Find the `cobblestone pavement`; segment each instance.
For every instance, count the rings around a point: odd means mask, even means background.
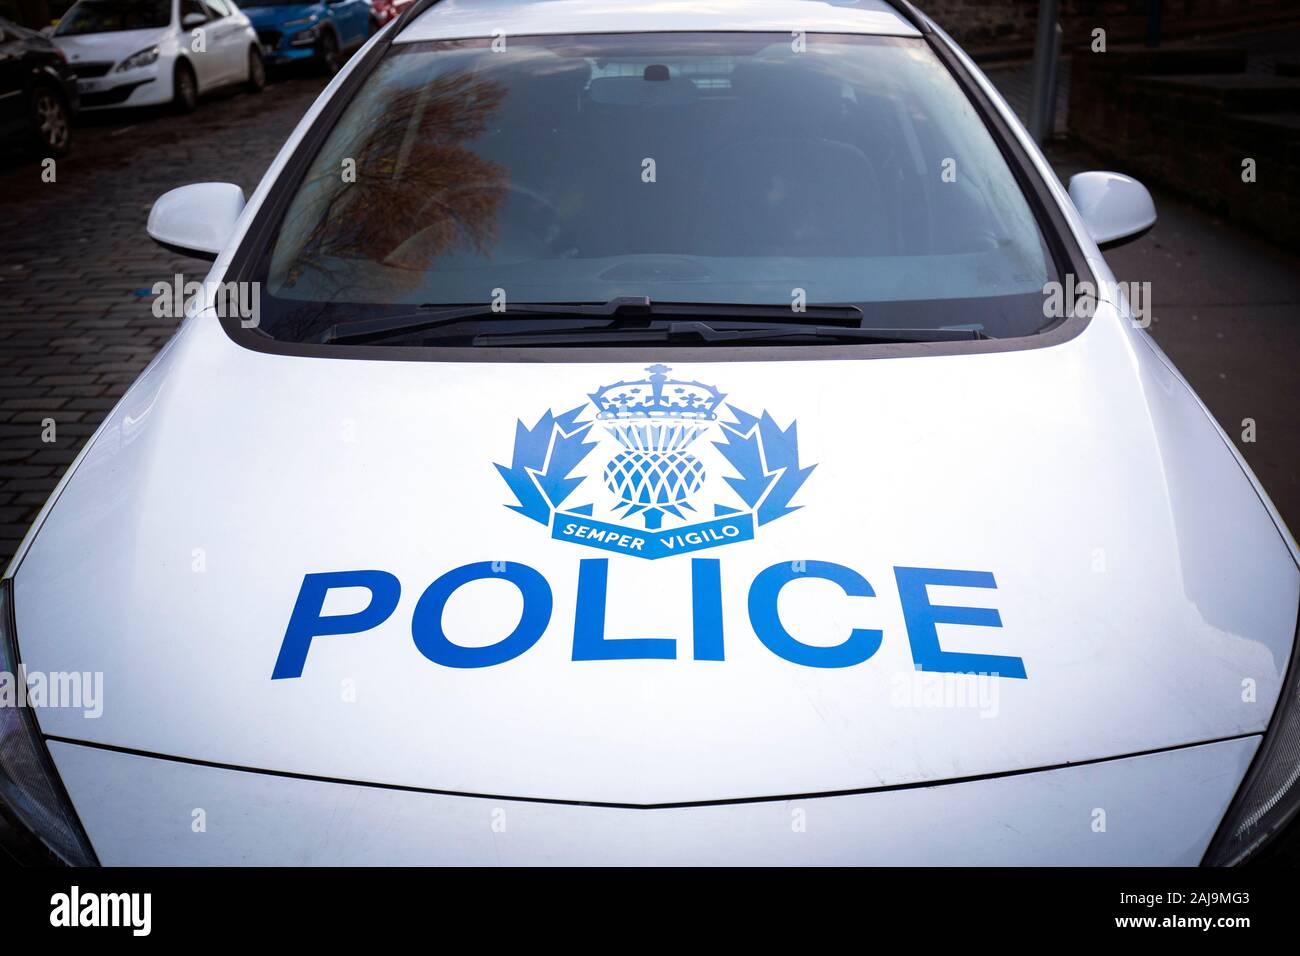
[[[1032,61],[1021,61],[1016,63],[987,65],[982,67],[989,80],[993,83],[1022,121],[1027,123],[1032,93],[1033,74]],[[1057,135],[1065,135],[1068,127],[1068,97],[1072,59],[1067,53],[1062,55],[1056,89],[1056,98],[1054,120],[1054,130]]]
[[[302,76],[271,84],[261,95],[229,95],[204,101],[196,112],[183,118],[162,112],[87,115],[68,158],[57,162],[55,183],[42,183],[39,163],[7,155],[0,166],[0,431],[0,567],[7,563],[42,505],[83,443],[176,327],[176,320],[152,315],[152,284],[181,272],[189,279],[201,279],[207,270],[202,262],[168,253],[149,240],[143,230],[151,202],[167,190],[193,181],[234,181],[250,193],[291,130],[325,84],[322,78]],[[44,421],[53,419],[55,440],[49,443]]]
[[[153,317],[149,288],[179,272],[200,279],[203,264],[167,253],[145,237],[144,222],[155,197],[180,184],[209,180],[235,181],[249,193],[289,132],[324,84],[319,78],[298,77],[274,84],[261,96],[240,95],[207,102],[189,118],[160,115],[97,118],[79,133],[72,157],[60,162],[56,184],[41,183],[39,165],[29,162],[0,165],[0,486],[0,568],[7,562],[33,518],[87,437],[174,329],[176,320]],[[1258,421],[1259,440],[1239,445],[1292,528],[1300,528],[1300,428],[1295,427],[1300,391],[1293,365],[1300,352],[1300,261],[1156,190],[1161,221],[1147,237],[1109,256],[1122,280],[1152,280],[1155,322],[1151,330],[1236,441],[1246,417]],[[1024,65],[988,71],[1015,104],[1023,100]],[[1057,146],[1052,150],[1062,175],[1092,163]],[[57,441],[42,442],[44,420],[54,419]]]

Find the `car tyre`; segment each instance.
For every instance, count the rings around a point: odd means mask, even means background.
[[[320,43],[320,61],[324,73],[331,76],[337,73],[342,66],[343,60],[339,47],[338,41],[333,32],[326,30],[322,35]]]
[[[249,48],[248,79],[246,85],[247,91],[251,93],[261,93],[266,84],[266,69],[263,57],[260,51],[255,48]]]
[[[32,104],[32,114],[36,145],[45,156],[60,157],[67,155],[71,145],[71,115],[63,96],[47,85],[37,85],[33,91]]]
[[[177,64],[174,74],[174,93],[173,104],[176,111],[183,114],[193,112],[197,105],[198,97],[197,81],[193,70],[188,63],[182,61]]]

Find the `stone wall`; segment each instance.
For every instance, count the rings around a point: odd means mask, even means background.
[[[1140,46],[1110,48],[1106,54],[1076,54],[1070,80],[1070,135],[1107,160],[1112,168],[1173,189],[1225,218],[1253,228],[1277,242],[1300,250],[1300,196],[1291,185],[1300,180],[1300,78],[1245,71],[1246,56],[1243,50],[1174,45],[1153,51]],[[1248,161],[1254,175],[1243,176]]]
[[[972,50],[1032,47],[1035,35],[1039,0],[920,0],[915,4],[932,17],[961,43]],[[1300,6],[1293,0],[1164,0],[1163,29],[1166,37],[1183,36],[1200,30],[1228,28],[1234,25],[1246,25],[1287,15],[1300,16]],[[1087,42],[1094,27],[1106,28],[1109,42],[1144,39],[1146,32],[1148,0],[1061,0],[1061,16],[1067,46]]]

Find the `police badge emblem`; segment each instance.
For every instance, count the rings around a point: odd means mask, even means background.
[[[552,537],[651,560],[752,539],[757,528],[799,509],[792,500],[816,466],[800,466],[796,422],[783,430],[766,410],[757,416],[726,402],[727,396],[712,385],[670,377],[671,368],[658,364],[647,367],[647,378],[616,382],[588,394],[594,417],[583,417],[590,407],[584,404],[559,415],[547,410],[531,429],[518,421],[511,465],[495,465],[519,503],[507,507],[551,529]],[[608,501],[566,505],[595,471],[588,457],[601,444],[609,449],[598,476]],[[736,472],[718,479],[698,450],[708,435],[716,458]],[[597,482],[590,482],[583,491],[594,492]]]

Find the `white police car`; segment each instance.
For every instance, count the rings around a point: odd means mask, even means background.
[[[76,863],[1232,863],[1249,856],[1294,816],[1300,723],[1293,655],[1300,583],[1295,544],[1228,439],[1132,316],[1098,250],[1155,220],[1146,190],[1120,175],[1083,174],[1065,192],[1000,97],[939,28],[904,2],[537,0],[419,0],[331,82],[247,203],[233,185],[188,186],[159,200],[148,228],[164,244],[215,258],[204,300],[107,419],[37,521],[5,580],[5,665],[48,698],[5,710],[0,765],[9,844]],[[79,708],[54,691],[103,674],[102,701]],[[1057,290],[1090,286],[1097,296],[1056,310]]]

